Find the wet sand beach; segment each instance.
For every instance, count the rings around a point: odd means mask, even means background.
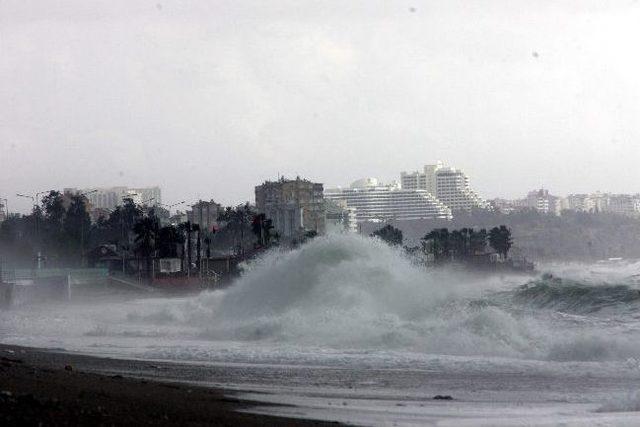
[[[135,370],[150,372],[161,369],[161,366],[142,361],[129,361],[78,355],[32,348],[0,345],[0,424],[5,425],[166,425],[237,425],[249,426],[266,425],[311,426],[336,425],[336,423],[283,418],[243,413],[236,411],[251,406],[251,402],[240,401],[224,390],[123,376],[115,372]],[[97,374],[98,371],[115,373]]]

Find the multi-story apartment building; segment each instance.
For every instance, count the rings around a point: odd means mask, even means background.
[[[401,173],[401,187],[405,190],[422,190],[428,192],[453,211],[458,210],[470,210],[474,208],[489,209],[490,205],[476,194],[470,187],[467,175],[461,170],[449,167],[445,167],[440,160],[435,164],[429,165],[425,165],[422,172],[418,171]]]
[[[124,199],[129,198],[133,200],[135,204],[143,204],[149,206],[158,206],[162,203],[160,187],[151,187],[133,188],[118,186],[118,187],[79,189],[73,188],[65,188],[63,192],[71,194],[85,194],[90,204],[92,209],[113,210],[118,206],[122,205]]]
[[[563,199],[563,210],[579,211],[584,212],[594,212],[596,209],[596,200],[587,194],[571,194]]]
[[[297,239],[301,237],[307,232],[313,231],[319,234],[325,233],[325,205],[323,195],[323,184],[309,181],[298,177],[294,180],[281,179],[277,181],[267,181],[260,185],[255,187],[256,208],[259,213],[263,213],[271,220],[275,230],[280,234],[281,238],[290,239]]]
[[[605,212],[615,213],[628,216],[636,216],[640,215],[640,196],[636,195],[636,196],[624,194],[617,194],[613,195],[609,195],[605,209]]]
[[[561,198],[551,195],[547,189],[540,189],[538,190],[534,190],[528,193],[524,203],[527,208],[533,209],[545,214],[550,213],[558,215],[561,213],[562,207]]]
[[[449,167],[440,167],[435,172],[436,196],[438,200],[447,206],[453,211],[460,210],[470,210],[475,208],[484,209],[489,209],[490,207],[488,203],[480,197],[470,188],[469,179],[465,173],[461,170]]]
[[[222,210],[222,206],[212,200],[208,201],[203,201],[201,200],[193,205],[191,210],[187,212],[187,219],[193,224],[199,225],[201,230],[211,232],[218,224],[218,215]]]
[[[451,210],[441,203],[426,190],[411,190],[403,189],[396,185],[381,185],[374,177],[355,181],[348,189],[329,189],[325,191],[325,199],[336,201],[343,201],[347,207],[355,209],[355,218],[358,223],[368,221],[430,219],[452,219]]]
[[[445,166],[439,160],[436,164],[430,165],[425,165],[422,172],[418,171],[410,172],[401,172],[401,185],[402,189],[411,190],[425,190],[429,192],[434,196],[436,196],[436,172]]]

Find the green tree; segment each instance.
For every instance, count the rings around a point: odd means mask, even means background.
[[[459,230],[452,230],[449,236],[450,247],[451,253],[453,258],[457,260],[462,260],[468,256],[467,243],[467,236]]]
[[[140,219],[134,225],[133,230],[135,234],[136,253],[146,261],[146,273],[147,277],[150,277],[152,256],[155,249],[158,236],[158,231],[159,229],[157,219],[151,215]]]
[[[492,248],[502,256],[506,259],[512,244],[511,230],[504,225],[500,225],[499,227],[495,227],[490,230],[489,235],[489,243]]]
[[[403,234],[400,229],[396,228],[389,224],[373,232],[370,236],[379,238],[388,244],[392,246],[401,246],[403,242]]]
[[[252,220],[255,215],[248,202],[246,204],[233,207],[228,207],[220,214],[218,220],[226,222],[227,227],[233,232],[237,254],[244,255],[245,235],[250,228]]]
[[[89,214],[87,212],[85,198],[83,195],[72,195],[69,207],[66,212],[63,223],[64,239],[64,243],[67,254],[66,258],[75,264],[74,259],[78,260],[80,265],[84,265],[85,247],[89,240],[89,235],[91,228],[91,222]]]
[[[184,237],[175,226],[166,226],[159,229],[156,247],[158,251],[158,256],[161,258],[178,258],[178,247],[184,243]]]
[[[472,228],[469,239],[469,243],[471,254],[480,254],[484,252],[486,248],[487,242],[487,233],[486,229],[482,229],[476,233]]]
[[[264,247],[269,246],[271,242],[274,237],[274,227],[272,224],[272,220],[267,218],[265,214],[261,213],[254,216],[251,224],[252,231],[256,237],[257,245]]]
[[[432,254],[435,262],[439,262],[448,261],[451,257],[451,249],[450,234],[448,228],[439,228],[431,231],[421,239],[423,243],[423,250],[428,253]]]

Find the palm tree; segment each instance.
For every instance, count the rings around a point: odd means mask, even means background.
[[[384,241],[390,245],[395,246],[401,246],[403,241],[403,235],[402,231],[396,228],[389,224],[373,232],[371,236],[373,237],[377,237]]]
[[[504,225],[500,225],[502,226],[492,228],[489,233],[489,243],[494,250],[499,253],[502,257],[506,259],[509,251],[512,245],[511,231]]]
[[[259,213],[261,214],[254,215],[252,221],[251,226],[252,230],[256,237],[258,246],[265,247],[269,245],[273,237],[273,231],[274,227],[271,219],[267,219],[265,213]]]
[[[464,234],[459,230],[453,230],[450,234],[450,241],[451,249],[453,257],[457,260],[462,260],[466,255],[466,238]]]
[[[211,239],[209,236],[205,236],[204,240],[205,246],[205,256],[207,259],[211,258],[211,253],[210,249]]]
[[[450,259],[451,253],[450,234],[447,228],[443,228],[439,229],[435,229],[430,232],[421,239],[423,242],[423,248],[428,252],[432,254],[435,262],[439,262]]]
[[[244,241],[245,231],[248,229],[252,222],[254,215],[248,203],[244,205],[239,205],[234,208],[228,206],[219,216],[219,220],[227,222],[227,226],[233,231],[237,242],[237,251],[239,255],[244,255]]]
[[[146,273],[147,277],[150,277],[151,263],[151,258],[153,254],[158,236],[158,224],[156,218],[147,216],[135,223],[133,230],[135,234],[136,250],[146,261]]]
[[[483,253],[485,251],[487,240],[487,233],[486,229],[481,229],[480,231],[476,232],[472,230],[470,236],[470,240],[469,242],[472,255]]]
[[[159,258],[173,258],[177,257],[177,247],[184,242],[184,238],[174,226],[167,226],[159,229],[157,246]]]

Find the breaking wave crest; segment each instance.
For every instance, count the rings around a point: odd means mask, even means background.
[[[536,279],[514,275],[479,275],[448,269],[428,269],[415,265],[401,250],[390,247],[379,240],[353,235],[334,235],[318,238],[292,251],[273,251],[250,263],[240,278],[228,288],[182,298],[150,298],[114,303],[100,303],[60,307],[35,307],[30,311],[0,312],[0,335],[14,337],[14,342],[34,345],[71,343],[70,347],[116,344],[124,348],[157,349],[160,355],[170,347],[186,358],[188,345],[223,349],[228,345],[258,349],[284,347],[305,352],[326,351],[369,353],[374,352],[401,352],[422,355],[501,357],[539,361],[640,361],[640,328],[639,293],[633,281],[609,280],[603,268],[592,278],[559,278],[547,274]]]
[[[522,285],[523,278],[478,277],[468,273],[445,270],[426,270],[415,265],[399,251],[371,238],[338,235],[320,238],[293,251],[269,253],[249,266],[241,278],[228,290],[205,293],[196,298],[143,313],[130,314],[128,319],[163,324],[167,319],[194,328],[199,338],[210,340],[261,341],[295,345],[367,350],[403,350],[428,354],[479,355],[558,360],[617,360],[640,356],[640,345],[630,343],[629,331],[622,331],[620,323],[609,325],[606,319],[585,315],[606,307],[638,301],[638,291],[627,285],[598,286],[546,277]]]
[[[640,290],[633,286],[622,284],[593,284],[562,279],[545,274],[541,279],[533,281],[524,285],[515,291],[512,301],[522,304],[529,304],[536,307],[552,309],[565,312],[578,313],[588,313],[595,312],[604,308],[622,305],[631,305],[637,303],[640,299]]]

